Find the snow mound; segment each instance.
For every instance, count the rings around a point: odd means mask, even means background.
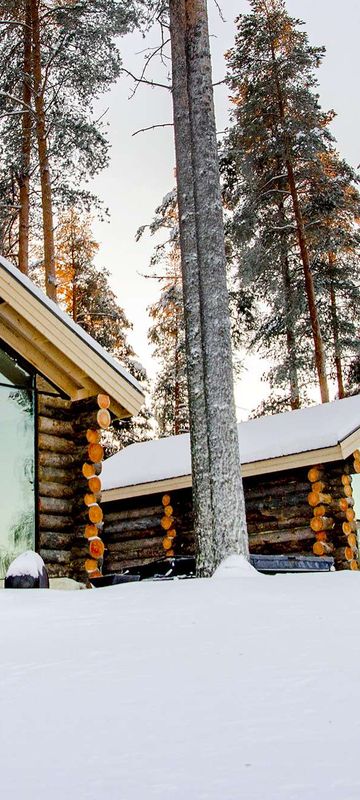
[[[260,574],[243,555],[233,554],[224,559],[214,573],[213,578],[244,578],[242,577],[250,578],[262,576]]]

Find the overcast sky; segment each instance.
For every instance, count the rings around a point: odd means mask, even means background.
[[[132,136],[133,132],[149,125],[172,122],[171,97],[166,90],[140,86],[133,100],[128,100],[131,83],[124,77],[103,100],[101,108],[106,110],[112,149],[111,166],[95,180],[95,190],[110,210],[110,223],[94,223],[94,233],[101,246],[97,263],[108,267],[112,275],[112,285],[135,328],[131,340],[139,357],[153,377],[154,365],[146,338],[148,320],[146,308],[159,294],[159,283],[145,278],[154,242],[147,236],[137,245],[134,237],[139,226],[151,221],[155,208],[174,184],[174,152],[172,128],[158,129]],[[359,141],[360,117],[358,90],[359,60],[360,0],[286,0],[289,14],[305,21],[311,44],[325,45],[327,53],[323,64],[318,72],[320,100],[323,108],[334,108],[337,114],[333,127],[340,153],[355,167],[360,163]],[[213,0],[208,0],[213,62],[214,83],[224,77],[224,53],[234,42],[236,16],[249,10],[247,0],[223,0],[221,5],[226,22],[221,21]],[[259,381],[261,367],[252,360],[247,366],[250,370],[236,391],[239,417],[247,416],[240,408],[251,409],[260,401],[263,390]],[[145,46],[157,44],[157,34],[144,41],[139,34],[132,34],[120,42],[124,66],[138,75],[143,64]],[[223,86],[216,89],[217,130],[223,130],[228,120],[227,89]]]

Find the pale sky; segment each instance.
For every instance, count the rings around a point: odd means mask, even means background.
[[[108,267],[112,275],[112,285],[134,328],[130,339],[140,359],[153,378],[155,367],[146,337],[149,322],[146,307],[159,296],[159,284],[140,275],[148,272],[148,265],[154,242],[148,235],[138,244],[134,237],[138,227],[151,221],[155,208],[174,184],[174,152],[172,128],[158,129],[132,136],[133,131],[155,124],[172,122],[171,95],[165,90],[141,86],[132,100],[128,100],[132,83],[124,76],[101,103],[101,109],[108,108],[107,118],[112,146],[111,166],[95,180],[95,190],[110,210],[110,223],[95,222],[94,233],[100,244],[98,263]],[[289,14],[304,20],[311,44],[326,46],[327,54],[318,74],[320,99],[323,109],[334,108],[337,113],[333,128],[341,155],[356,167],[360,161],[359,141],[360,119],[360,105],[358,96],[360,12],[359,0],[286,0]],[[220,2],[226,22],[221,22],[213,0],[208,0],[213,62],[213,82],[223,79],[225,70],[223,54],[234,42],[236,16],[249,10],[247,0],[224,0]],[[249,360],[244,378],[236,388],[236,398],[239,418],[245,418],[248,411],[259,403],[265,391],[259,380],[262,369],[257,360]],[[137,75],[142,69],[144,54],[139,53],[146,45],[155,46],[158,42],[156,33],[144,41],[139,34],[131,34],[120,43],[124,66]],[[227,88],[223,86],[215,88],[217,126],[220,131],[227,125],[228,113]]]

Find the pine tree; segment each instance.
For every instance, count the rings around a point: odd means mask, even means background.
[[[358,221],[360,217],[360,196],[355,184],[359,182],[358,177],[345,161],[341,159],[333,148],[328,148],[327,152],[319,159],[318,169],[313,169],[308,189],[307,202],[305,209],[305,219],[316,220],[316,224],[309,225],[309,239],[313,261],[318,294],[321,299],[320,310],[323,328],[329,332],[328,340],[331,354],[331,375],[337,384],[338,398],[345,397],[345,375],[351,361],[360,348],[357,332],[360,296],[359,277],[360,236],[358,229]]]
[[[305,218],[303,186],[310,178],[313,165],[317,165],[332,139],[327,127],[333,116],[332,112],[325,114],[320,109],[316,92],[315,69],[319,66],[324,53],[323,48],[313,48],[309,46],[306,33],[299,28],[301,22],[289,18],[283,0],[251,0],[252,13],[237,19],[238,31],[234,47],[228,54],[228,82],[232,91],[234,106],[234,127],[226,141],[227,159],[231,160],[231,151],[236,164],[240,161],[243,180],[248,186],[252,182],[252,202],[247,202],[247,217],[252,209],[261,220],[263,214],[270,214],[273,233],[278,234],[279,272],[282,276],[284,298],[292,275],[297,278],[296,268],[292,266],[295,244],[297,257],[302,265],[302,283],[307,302],[307,312],[313,344],[314,359],[322,400],[329,400],[324,347],[315,290],[315,280],[308,231],[309,220]],[[288,303],[284,317],[285,329],[291,330],[292,310]],[[233,208],[243,199],[234,195]]]
[[[159,368],[152,393],[152,404],[159,427],[160,435],[175,435],[189,431],[188,395],[187,386],[185,337],[183,307],[183,297],[180,264],[176,252],[168,265],[164,276],[159,278],[162,285],[159,300],[150,306],[149,311],[152,322],[148,335],[149,340],[154,349],[153,353],[159,364]]]
[[[93,104],[101,92],[105,91],[120,74],[121,62],[115,39],[134,27],[141,12],[141,4],[119,0],[92,0],[86,3],[73,0],[19,0],[1,0],[0,54],[2,63],[3,82],[0,97],[3,148],[7,150],[5,162],[10,165],[17,179],[17,203],[19,207],[19,266],[25,273],[28,268],[29,236],[30,227],[29,208],[37,209],[39,195],[41,200],[46,292],[56,300],[54,232],[54,212],[78,204],[79,208],[89,208],[98,202],[83,184],[106,165],[108,160],[108,145],[104,123],[95,119]],[[22,120],[22,128],[18,124],[19,114]]]
[[[75,209],[70,209],[61,219],[57,231],[57,253],[56,272],[59,288],[59,301],[78,324],[121,363],[138,380],[146,384],[147,378],[144,368],[137,360],[133,349],[129,343],[127,336],[132,327],[110,286],[109,270],[95,266],[94,259],[98,251],[98,245],[92,237],[90,218],[79,215]],[[152,433],[150,412],[145,406],[134,419],[115,421],[116,436],[110,438],[107,444],[108,455],[121,447],[150,437]]]
[[[334,112],[323,114],[317,100],[315,71],[324,56],[324,48],[311,48],[301,22],[290,18],[282,0],[252,0],[252,13],[237,19],[238,31],[234,47],[228,54],[228,80],[234,100],[233,125],[225,139],[222,162],[225,185],[225,199],[232,213],[229,231],[234,257],[240,260],[245,284],[254,288],[259,320],[255,328],[255,337],[261,349],[275,353],[277,363],[270,373],[273,384],[282,388],[284,401],[296,409],[304,400],[303,388],[315,366],[323,402],[328,399],[325,363],[324,340],[330,368],[334,344],[329,335],[329,321],[323,309],[329,307],[329,299],[324,303],[324,286],[331,273],[320,254],[330,190],[334,199],[339,190],[334,179],[331,191],[325,167],[329,154],[333,153],[333,140],[328,127]],[[348,190],[354,204],[353,172],[347,167]],[[343,203],[338,199],[332,210],[333,219],[337,213],[339,229]],[[288,393],[283,387],[287,379]]]

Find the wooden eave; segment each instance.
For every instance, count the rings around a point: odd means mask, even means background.
[[[358,448],[360,449],[360,429],[358,429],[340,443],[336,445],[319,449],[246,463],[242,465],[241,470],[243,478],[312,466],[321,463],[344,460]],[[191,474],[150,482],[103,490],[101,498],[102,503],[146,495],[173,491],[191,487],[192,483]]]
[[[144,400],[142,393],[107,361],[98,351],[80,337],[72,327],[59,317],[38,297],[6,270],[0,269],[0,338],[17,352],[47,379],[74,401],[93,396],[99,392],[109,394],[111,401],[110,409],[117,417],[122,418],[137,414]]]

